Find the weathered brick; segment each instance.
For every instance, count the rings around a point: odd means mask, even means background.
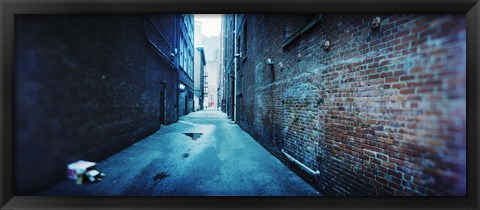
[[[377,158],[383,160],[384,161],[388,161],[388,158],[390,158],[386,155],[379,153],[377,153],[376,156]]]
[[[458,121],[465,121],[465,106],[456,107],[452,104],[465,104],[465,95],[460,90],[465,90],[465,50],[458,48],[448,48],[456,44],[464,44],[465,23],[462,15],[387,15],[381,18],[386,22],[375,36],[367,24],[371,18],[365,15],[334,15],[326,14],[321,24],[314,26],[310,32],[299,37],[287,46],[282,48],[285,33],[284,21],[290,17],[282,18],[271,15],[246,15],[249,25],[249,34],[255,37],[250,44],[252,54],[239,69],[245,76],[243,87],[252,87],[243,93],[248,96],[241,99],[249,108],[238,108],[238,124],[274,154],[282,149],[294,151],[297,158],[308,166],[321,171],[317,181],[310,183],[327,195],[374,195],[382,193],[389,195],[422,195],[434,192],[440,194],[453,194],[447,190],[453,184],[465,185],[465,173],[452,168],[463,168],[445,162],[463,161],[458,155],[446,155],[440,152],[439,145],[445,145],[455,136],[466,131],[458,126],[447,126],[436,118],[451,116]],[[421,165],[431,162],[443,170],[458,176],[447,179],[438,179],[434,184],[424,185],[426,181],[416,184],[413,175],[420,172],[433,176],[434,172]],[[360,164],[363,173],[356,176],[354,182],[337,181],[334,185],[329,185],[330,177],[334,176],[341,180],[352,180],[351,169]],[[263,64],[266,58],[283,62],[285,67],[280,71],[274,64],[273,71]],[[308,145],[322,152],[322,162],[315,161],[307,151]],[[436,45],[446,36],[445,31],[457,37],[447,45]],[[318,96],[326,101],[315,109],[300,103],[309,101],[316,105]],[[458,154],[464,152],[465,140],[459,145],[448,149]],[[323,50],[321,44],[328,37],[333,45],[328,51]],[[438,27],[433,28],[425,26],[434,20]],[[295,56],[301,51],[303,56],[300,62]],[[457,195],[465,195],[464,189],[455,191]],[[426,143],[426,139],[443,144]],[[450,110],[459,110],[453,116]],[[464,62],[457,65],[450,64],[460,61]],[[448,91],[441,90],[448,85]]]
[[[399,80],[399,78],[397,77],[389,77],[391,78],[386,78],[385,81],[387,83],[392,83],[400,81]]]
[[[415,89],[403,89],[405,90],[400,90],[400,94],[414,94],[415,93]]]

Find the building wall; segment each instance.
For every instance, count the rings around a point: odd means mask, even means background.
[[[178,101],[179,112],[179,116],[187,115],[188,114],[193,111],[194,102],[193,101],[194,91],[193,86],[193,79],[180,69],[178,73],[179,73],[179,84],[183,84],[185,87],[184,91],[179,90]],[[193,61],[192,64],[193,66]]]
[[[194,46],[195,48],[203,46],[203,42],[202,27],[202,23],[198,21],[194,21]]]
[[[174,109],[176,101],[176,71],[172,65],[149,40],[159,39],[154,30],[146,29],[145,16],[127,15],[118,16],[74,15],[20,15],[15,18],[15,184],[15,195],[30,195],[58,181],[66,179],[66,168],[67,164],[80,159],[98,161],[157,131],[160,125],[159,117],[160,91],[163,83],[166,97],[166,118],[168,124],[177,121]],[[164,23],[157,25],[158,29],[164,32],[164,41],[174,46],[176,36],[171,32],[175,22],[171,16],[157,16],[156,20]]]
[[[203,109],[204,99],[204,79],[205,63],[205,59],[203,47],[197,47],[195,51],[194,60],[194,70],[195,68],[194,77],[194,108],[195,112]]]
[[[145,17],[145,34],[150,45],[154,50],[154,54],[161,58],[164,62],[165,67],[159,68],[160,72],[164,72],[160,78],[160,86],[159,91],[165,92],[165,114],[165,125],[173,123],[178,120],[178,100],[177,95],[179,91],[178,88],[178,71],[175,63],[178,62],[178,54],[173,56],[174,50],[178,48],[178,26],[177,28],[178,20],[180,15],[170,14],[163,14],[161,15],[149,15]],[[169,69],[169,71],[165,71],[164,69]]]
[[[243,36],[239,27],[237,37],[246,40],[248,52],[239,64],[236,82],[237,86],[237,123],[276,156],[285,161],[283,150],[309,167],[321,173],[317,176],[302,175],[325,195],[466,195],[466,189],[466,143],[466,115],[465,82],[466,64],[465,19],[464,15],[381,15],[381,27],[374,31],[369,27],[374,15],[335,15],[325,14],[321,21],[286,45],[287,34],[303,27],[295,21],[312,17],[302,17],[271,15],[246,15],[247,36]],[[228,36],[225,40],[225,73],[232,75],[231,65],[233,52],[230,47],[232,39]],[[322,47],[325,40],[330,40],[331,46],[326,52]],[[227,34],[234,29],[226,17]],[[274,62],[273,66],[265,64],[268,57]],[[227,112],[233,109],[227,103]],[[225,94],[231,94],[231,89]]]
[[[178,15],[179,33],[178,40],[179,38],[179,50],[180,54],[178,60],[179,60],[178,71],[179,84],[185,85],[185,92],[179,92],[178,98],[179,104],[178,103],[179,111],[178,109],[179,116],[185,115],[193,111],[194,101],[194,46],[194,21],[193,14],[184,14]]]
[[[205,56],[206,62],[205,70],[207,75],[206,80],[208,85],[206,89],[206,93],[207,97],[205,99],[207,106],[213,108],[217,108],[218,98],[219,76],[220,74],[220,54],[221,50],[220,45],[220,37],[216,36],[203,36],[203,40],[205,52]]]
[[[234,84],[233,80],[235,76],[234,64],[235,60],[234,55],[234,44],[235,40],[234,36],[235,26],[234,21],[236,20],[234,14],[225,14],[223,19],[223,23],[222,25],[223,29],[224,49],[224,60],[223,64],[224,76],[224,87],[225,109],[226,115],[233,119],[234,103]]]
[[[226,103],[225,98],[225,63],[224,65],[225,59],[225,43],[224,45],[225,37],[225,31],[224,25],[225,19],[221,17],[220,30],[220,34],[219,41],[220,39],[220,44],[219,49],[220,47],[219,64],[219,72],[218,87],[219,85],[218,92],[218,104],[219,108],[222,112],[226,112],[226,106],[225,108]]]

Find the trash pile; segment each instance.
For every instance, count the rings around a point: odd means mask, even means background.
[[[81,184],[88,180],[90,182],[92,182],[101,181],[104,176],[105,178],[105,174],[100,172],[96,169],[96,163],[88,161],[80,160],[67,165],[67,175],[68,179],[73,180],[77,183],[75,184]]]

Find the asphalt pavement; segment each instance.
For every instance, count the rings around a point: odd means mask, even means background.
[[[158,132],[97,163],[97,169],[106,174],[105,178],[100,182],[77,185],[74,181],[66,180],[59,183],[42,192],[41,195],[68,195],[115,196],[319,196],[320,194],[256,142],[249,134],[245,132],[236,124],[232,124],[227,116],[220,111],[198,111],[182,117],[178,122],[161,128]]]

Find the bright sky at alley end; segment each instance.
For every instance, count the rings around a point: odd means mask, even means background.
[[[221,26],[221,14],[195,14],[194,18],[196,19],[194,20],[202,23],[202,34],[206,36],[220,36]]]

